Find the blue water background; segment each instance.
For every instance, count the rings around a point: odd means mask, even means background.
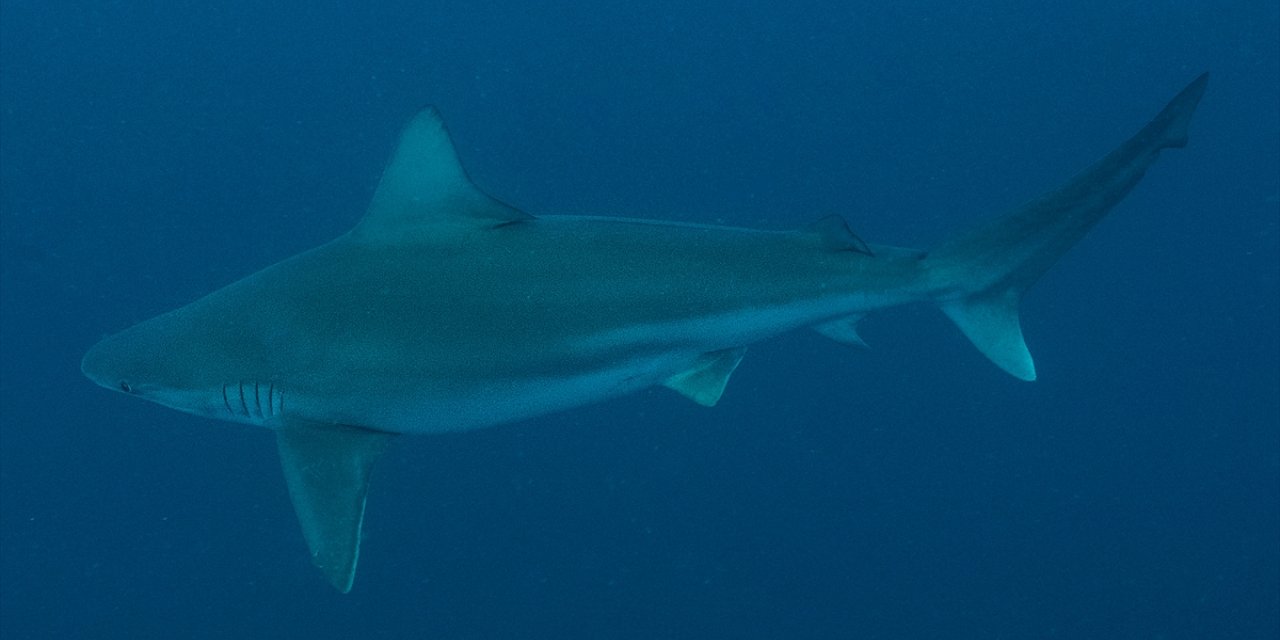
[[[1280,11],[1274,0],[1017,2],[384,2],[371,9],[340,2],[50,2],[0,1],[0,331],[0,637],[863,638],[1274,638],[1280,630]],[[718,408],[704,410],[664,389],[494,430],[401,440],[375,470],[360,571],[352,594],[337,595],[309,565],[267,431],[188,416],[96,388],[77,371],[82,352],[98,339],[348,230],[362,212],[399,128],[424,103],[441,107],[472,177],[484,188],[534,214],[616,214],[783,229],[838,212],[869,242],[924,247],[1056,185],[1132,133],[1202,70],[1214,73],[1186,150],[1166,152],[1136,191],[1027,296],[1022,317],[1041,380],[1022,384],[989,365],[935,309],[910,307],[865,320],[866,353],[802,332],[752,347]]]

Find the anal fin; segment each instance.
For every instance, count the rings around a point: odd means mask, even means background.
[[[286,419],[277,430],[277,444],[288,489],[314,564],[323,571],[330,583],[341,592],[348,593],[353,583],[357,562],[369,479],[372,466],[394,434],[343,425],[325,424]]]
[[[668,378],[663,384],[701,405],[710,407],[715,405],[722,395],[731,375],[740,362],[746,351],[746,346],[709,352],[701,355],[690,368]]]
[[[862,348],[868,348],[867,344],[857,332],[857,323],[862,319],[863,315],[859,314],[828,321],[814,326],[813,328],[817,333],[842,344]]]

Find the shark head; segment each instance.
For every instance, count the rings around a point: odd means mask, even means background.
[[[161,316],[102,339],[87,352],[81,363],[82,372],[94,382],[103,387],[147,399],[154,400],[173,390],[174,378],[172,350],[185,348],[185,342],[175,326]]]
[[[269,381],[261,381],[245,375],[239,362],[228,357],[206,332],[194,330],[202,326],[188,321],[189,307],[184,308],[150,319],[99,341],[82,358],[81,369],[85,376],[100,386],[191,414],[240,422],[261,423],[263,419],[274,414],[281,401],[280,390],[271,386]]]

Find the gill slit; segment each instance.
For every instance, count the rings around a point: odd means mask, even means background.
[[[244,388],[244,382],[240,381],[238,385],[239,391],[240,402],[244,413],[242,414],[246,417],[249,417],[250,415],[249,411],[245,397]]]
[[[260,400],[259,391],[259,383],[255,381],[254,384],[254,390],[255,406],[258,418],[262,418],[264,417]]]
[[[235,413],[231,407],[227,393],[227,384],[224,383],[222,386],[222,396],[224,400],[224,404],[229,415],[235,416]]]
[[[267,403],[267,408],[269,416],[275,416],[275,408],[273,402],[274,387],[274,383],[270,381],[269,385]]]

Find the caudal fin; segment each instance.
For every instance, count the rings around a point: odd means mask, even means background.
[[[1028,381],[1036,379],[1034,364],[1023,339],[1017,309],[1024,293],[1135,186],[1163,149],[1185,147],[1189,123],[1209,80],[1206,72],[1195,79],[1166,105],[1154,119],[1124,144],[1059,188],[1045,194],[999,218],[948,241],[927,255],[930,278],[938,293],[936,302],[983,354],[1011,375]]]

